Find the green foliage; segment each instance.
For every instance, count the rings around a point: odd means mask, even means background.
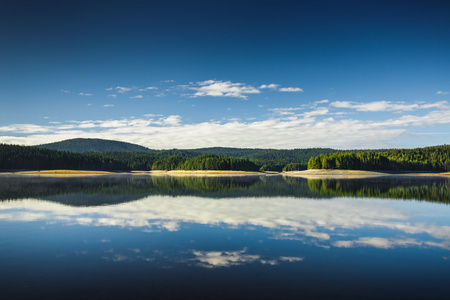
[[[410,149],[398,149],[381,152],[376,152],[372,151],[353,153],[348,152],[346,153],[340,152],[329,154],[322,154],[318,156],[311,157],[308,163],[308,169],[347,169],[370,170],[391,170],[396,171],[400,170],[409,171],[450,171],[450,145]]]
[[[307,165],[300,163],[289,163],[281,170],[284,172],[292,171],[305,170],[307,167]]]
[[[151,170],[156,157],[161,157],[176,156],[186,158],[196,157],[205,154],[215,154],[215,155],[249,159],[257,165],[259,170],[266,171],[282,171],[287,165],[292,163],[297,165],[288,167],[288,169],[296,170],[305,169],[301,165],[306,165],[310,157],[326,153],[334,153],[336,150],[326,148],[295,149],[291,150],[265,149],[235,148],[218,147],[183,150],[178,149],[160,150],[151,150],[147,148],[133,144],[115,141],[96,139],[72,139],[54,143],[41,145],[38,147],[48,149],[80,153],[99,152],[105,155],[116,158],[125,163],[129,169]],[[157,162],[154,168],[171,169],[170,165],[166,166],[164,162]],[[120,152],[126,152],[122,156]],[[131,158],[127,158],[128,154]]]
[[[29,169],[36,170],[59,169],[86,170],[125,170],[127,169],[126,165],[119,161],[109,157],[99,154],[90,154],[72,153],[53,150],[43,149],[36,147],[31,147],[11,145],[0,144],[0,169]]]
[[[58,169],[89,170],[230,170],[257,171],[260,167],[246,158],[236,158],[219,155],[207,154],[194,157],[184,157],[172,155],[171,156],[142,152],[105,152],[101,154],[97,153],[75,153],[44,149],[37,147],[31,147],[0,144],[0,169],[28,169],[35,170]]]

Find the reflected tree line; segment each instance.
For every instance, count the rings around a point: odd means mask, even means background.
[[[295,177],[271,176],[221,177],[182,177],[160,176],[119,175],[113,176],[62,178],[45,178],[29,176],[2,176],[0,183],[0,201],[34,198],[43,199],[73,206],[93,206],[119,203],[137,200],[150,196],[193,196],[220,199],[244,197],[281,197],[314,198],[318,199],[338,197],[361,197],[418,200],[445,203],[450,203],[450,180],[442,177],[422,177],[388,176],[369,179],[307,179]]]

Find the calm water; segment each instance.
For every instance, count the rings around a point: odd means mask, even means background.
[[[133,176],[129,175],[80,178],[47,178],[0,175],[0,289],[2,299],[448,299],[450,292],[450,180],[445,178],[380,177],[369,179],[335,180],[312,180],[274,176],[260,176],[240,178],[166,177]]]

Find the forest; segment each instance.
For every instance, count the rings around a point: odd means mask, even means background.
[[[337,152],[337,150],[326,148],[292,149],[288,150],[284,149],[233,148],[225,147],[217,147],[190,149],[176,149],[154,150],[138,145],[110,140],[76,138],[48,144],[40,145],[36,147],[47,149],[80,153],[100,153],[127,163],[129,168],[147,170],[152,168],[153,161],[155,156],[164,157],[173,156],[188,158],[196,157],[205,154],[213,154],[221,156],[240,158],[247,158],[256,164],[261,171],[306,170],[309,158],[320,154]],[[123,152],[126,152],[125,156]]]
[[[95,140],[92,147],[87,142],[78,143],[80,139],[70,141],[70,146],[63,143],[62,148],[81,151],[63,151],[47,149],[42,146],[24,146],[0,144],[0,170],[42,170],[61,169],[84,170],[105,170],[124,171],[141,170],[145,171],[154,170],[228,170],[251,171],[291,171],[309,169],[338,169],[404,171],[450,171],[450,146],[446,145],[412,149],[374,150],[353,150],[341,151],[325,148],[298,149],[288,150],[266,149],[216,148],[208,148],[184,150],[177,149],[165,150],[152,150],[136,145],[113,141]],[[128,150],[142,148],[147,150],[143,151]],[[88,152],[82,151],[87,149],[96,150]]]
[[[7,170],[38,170],[61,169],[84,170],[113,170],[117,171],[146,170],[228,170],[257,171],[261,168],[256,164],[247,158],[240,158],[228,157],[221,155],[209,154],[205,154],[193,157],[186,157],[163,154],[155,154],[143,152],[125,151],[117,152],[95,153],[78,153],[45,149],[37,147],[0,144],[0,169]]]
[[[409,171],[450,171],[450,145],[437,146],[411,149],[395,149],[383,152],[375,152],[371,151],[354,153],[352,152],[339,152],[327,154],[323,154],[310,158],[308,165],[308,169],[342,169],[365,170]]]

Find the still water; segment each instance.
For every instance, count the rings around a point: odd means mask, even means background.
[[[450,292],[450,179],[441,177],[414,177],[390,176],[365,179],[329,180],[275,176],[229,177],[172,177],[127,175],[69,178],[45,178],[2,174],[0,178],[0,290],[2,299],[448,299]]]

